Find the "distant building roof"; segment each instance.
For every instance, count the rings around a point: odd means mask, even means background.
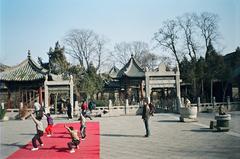
[[[117,78],[117,73],[118,75],[119,69],[115,66],[113,66],[109,72],[108,75],[109,73],[109,77],[113,78]]]
[[[30,51],[28,54],[28,58],[18,65],[9,68],[0,73],[0,80],[3,81],[31,81],[36,80],[45,79],[45,75],[48,74],[48,70],[44,69],[37,64],[37,63],[33,61],[30,55]]]
[[[133,56],[133,54],[130,59],[126,65],[118,72],[117,77],[120,78],[123,76],[132,77],[137,77],[137,78],[141,77],[145,77],[145,74],[143,69]]]

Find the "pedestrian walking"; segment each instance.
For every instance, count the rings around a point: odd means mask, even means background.
[[[96,105],[91,99],[88,105],[88,108],[90,112],[91,114],[92,112],[92,110],[95,109]]]

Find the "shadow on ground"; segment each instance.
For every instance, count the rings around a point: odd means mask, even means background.
[[[101,136],[114,137],[139,137],[143,138],[145,136],[141,135],[134,135],[120,134],[100,134]]]
[[[215,132],[211,129],[207,128],[201,128],[199,129],[186,130],[182,130],[182,131],[186,131],[199,132]]]
[[[32,136],[36,134],[32,133],[22,133],[19,135],[28,135],[26,136],[31,135]]]
[[[172,123],[181,122],[178,120],[160,120],[157,122],[161,122]]]
[[[27,145],[20,144],[17,142],[9,144],[4,144],[4,143],[0,145],[7,146],[8,146],[12,147],[12,146],[20,148],[26,149]]]

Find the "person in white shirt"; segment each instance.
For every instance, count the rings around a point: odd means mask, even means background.
[[[42,143],[41,137],[43,136],[44,132],[43,123],[41,121],[42,117],[38,116],[35,118],[32,113],[31,116],[33,120],[36,125],[36,131],[37,131],[33,138],[32,137],[32,142],[33,148],[30,150],[34,151],[38,150],[38,147],[36,142],[38,139],[38,141],[41,147],[42,145],[43,147],[43,141]]]
[[[43,109],[39,102],[38,103],[36,99],[34,105],[34,109],[36,114],[36,118],[38,116],[43,117]]]

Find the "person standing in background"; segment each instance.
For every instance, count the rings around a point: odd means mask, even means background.
[[[146,132],[145,137],[149,137],[150,135],[149,122],[150,114],[150,110],[149,105],[146,100],[144,102],[142,114],[142,118],[144,122]]]
[[[69,121],[71,118],[72,120],[72,106],[69,99],[67,99],[67,106],[66,104],[67,108],[67,113]]]

